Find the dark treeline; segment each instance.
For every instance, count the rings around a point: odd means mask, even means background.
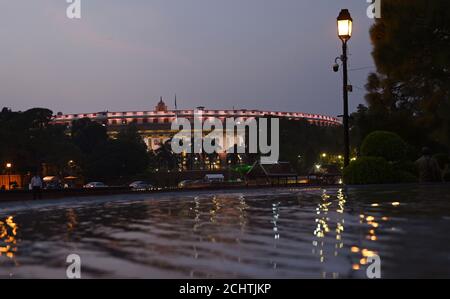
[[[24,173],[31,171],[38,171],[41,167],[42,163],[50,163],[63,168],[70,159],[78,159],[81,155],[81,151],[71,142],[69,137],[65,133],[65,128],[58,126],[50,126],[49,123],[52,117],[52,110],[36,108],[23,112],[13,112],[4,107],[0,114],[0,161],[4,166],[8,161],[13,163],[15,172]]]
[[[259,158],[259,154],[228,154],[225,161],[221,161],[218,154],[197,154],[177,155],[172,152],[169,141],[155,151],[147,151],[146,145],[133,124],[126,126],[112,139],[107,133],[107,128],[99,123],[86,119],[75,120],[69,130],[66,126],[52,124],[52,110],[36,108],[21,112],[15,112],[5,108],[0,113],[0,164],[13,163],[13,173],[23,174],[41,172],[44,164],[51,170],[51,174],[60,176],[73,175],[80,176],[87,181],[94,180],[109,182],[125,182],[134,178],[153,177],[158,171],[205,170],[223,169],[228,167],[234,169],[239,165],[251,165]],[[280,160],[288,161],[301,173],[307,173],[322,152],[338,154],[341,148],[341,128],[323,127],[314,126],[305,121],[294,121],[280,120]]]
[[[325,152],[328,158],[335,156],[343,155],[343,131],[342,127],[321,127],[309,124],[306,120],[300,121],[292,121],[281,119],[280,122],[280,160],[290,162],[293,167],[301,174],[308,174],[316,163],[320,160],[326,162],[330,162],[329,159],[324,159],[319,156]],[[342,161],[336,161],[336,164],[341,164]]]
[[[70,133],[65,126],[51,124],[52,110],[36,108],[21,112],[14,112],[4,108],[0,114],[0,162],[4,165],[8,163],[13,163],[13,172],[23,174],[43,171],[43,165],[48,165],[53,171],[52,175],[58,175],[62,176],[70,174],[80,175],[87,179],[100,179],[108,180],[135,175],[146,171],[149,158],[145,145],[134,126],[127,127],[118,134],[117,138],[109,138],[105,127],[98,123],[85,119],[74,121]]]

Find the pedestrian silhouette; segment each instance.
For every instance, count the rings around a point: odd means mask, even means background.
[[[442,173],[440,169],[439,165],[436,159],[432,157],[430,148],[424,147],[422,150],[422,156],[415,162],[418,168],[419,174],[419,178],[420,182],[442,182]]]

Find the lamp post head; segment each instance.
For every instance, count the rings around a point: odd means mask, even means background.
[[[6,168],[12,168],[12,163],[6,163]]]
[[[337,19],[338,35],[340,39],[344,42],[346,42],[351,38],[352,34],[352,26],[353,20],[348,9],[342,9]]]

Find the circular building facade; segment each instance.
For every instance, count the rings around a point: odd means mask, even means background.
[[[179,110],[170,110],[161,98],[153,111],[146,111],[112,112],[108,111],[93,113],[71,114],[65,114],[59,113],[54,116],[53,123],[64,125],[70,127],[73,121],[80,119],[87,118],[100,123],[106,127],[109,135],[114,137],[123,127],[129,124],[135,124],[148,147],[153,150],[159,148],[163,143],[171,138],[176,132],[171,130],[171,124],[177,118],[185,118],[193,121],[195,111],[201,111],[203,119],[214,118],[220,119],[224,123],[229,118],[240,119],[244,121],[266,117],[271,117],[282,118],[292,120],[307,120],[311,125],[324,126],[340,126],[341,122],[338,118],[324,115],[299,112],[283,112],[252,110],[248,109],[230,110],[205,109],[204,107],[198,107],[194,109],[187,110],[183,109]]]

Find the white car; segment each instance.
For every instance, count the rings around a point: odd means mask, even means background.
[[[143,181],[134,181],[136,182],[132,182],[129,186],[133,191],[145,191],[152,190],[153,188],[153,187],[150,183]]]
[[[178,188],[186,188],[188,185],[192,184],[193,181],[191,180],[184,180],[178,183]]]
[[[105,188],[109,187],[105,184],[101,182],[91,182],[85,185],[84,186],[85,189],[96,189]]]

